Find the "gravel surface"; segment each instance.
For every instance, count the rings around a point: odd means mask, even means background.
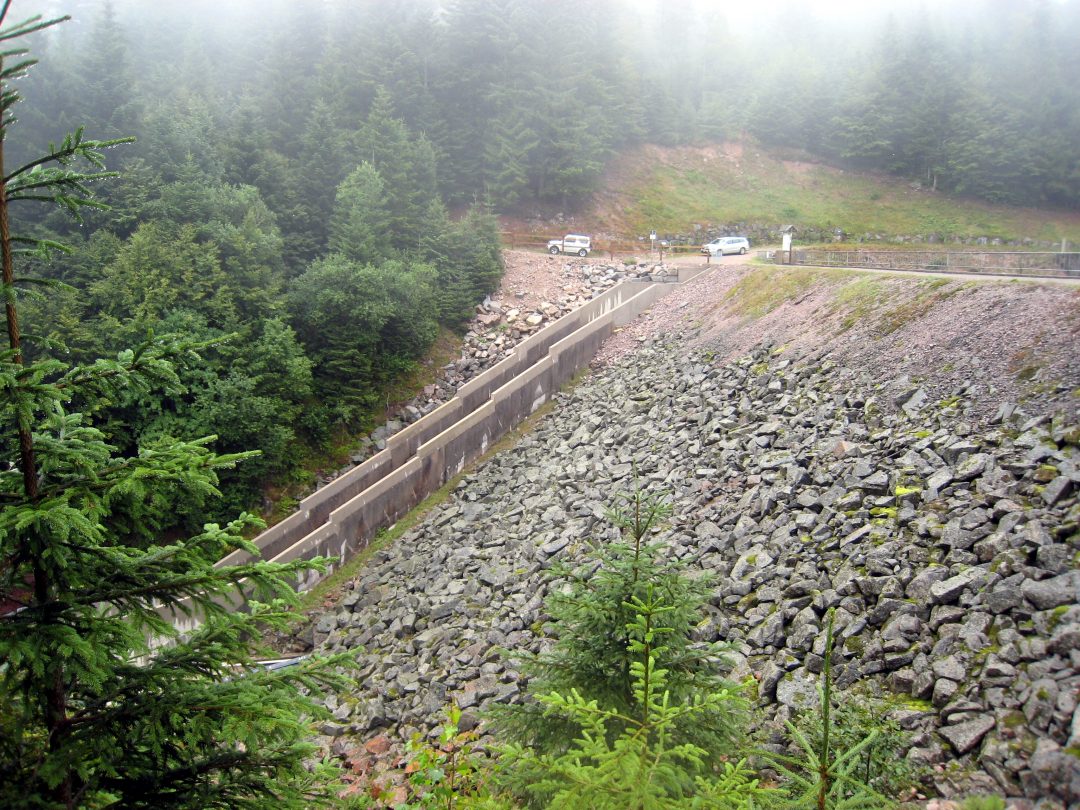
[[[821,355],[851,369],[876,368],[883,383],[896,395],[913,385],[924,387],[932,400],[963,393],[975,400],[970,417],[979,421],[993,421],[1003,403],[1033,414],[1080,410],[1080,291],[1076,287],[1030,281],[928,279],[888,275],[827,275],[759,317],[748,317],[740,303],[752,283],[748,277],[767,268],[726,264],[679,288],[605,343],[594,364],[604,367],[660,333],[695,330],[694,344],[715,351],[720,362],[736,358],[764,341],[796,356]]]
[[[508,250],[504,252],[505,272],[498,292],[492,296],[493,300],[518,307],[524,311],[536,309],[545,301],[555,302],[561,297],[584,292],[589,289],[580,268],[584,266],[608,266],[613,262],[597,256],[582,259],[576,256],[555,256],[521,250]]]

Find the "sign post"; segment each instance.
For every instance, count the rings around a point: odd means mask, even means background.
[[[782,255],[786,254],[787,264],[793,264],[792,242],[796,229],[794,225],[789,225],[782,230]]]

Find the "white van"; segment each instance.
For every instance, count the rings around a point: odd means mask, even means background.
[[[549,240],[547,249],[550,254],[557,255],[561,253],[568,254],[576,254],[581,257],[587,256],[591,250],[591,238],[587,236],[574,234],[567,234],[562,240]]]

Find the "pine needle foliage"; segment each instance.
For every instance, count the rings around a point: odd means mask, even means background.
[[[868,783],[873,775],[865,772],[868,751],[880,733],[875,728],[854,739],[850,728],[839,728],[836,724],[831,665],[833,646],[833,611],[829,612],[827,623],[825,660],[813,733],[807,733],[789,721],[786,726],[798,752],[794,757],[772,755],[784,777],[792,797],[785,806],[793,810],[873,810],[893,807],[894,803],[878,793]]]
[[[46,252],[59,246],[11,235],[8,207],[17,202],[47,202],[75,214],[98,205],[88,184],[106,177],[102,151],[131,140],[89,141],[79,130],[35,160],[5,174],[2,151],[14,121],[12,106],[20,99],[11,82],[34,64],[21,49],[0,52],[0,241],[8,348],[0,353],[0,683],[0,806],[7,808],[296,808],[328,805],[334,798],[329,771],[304,765],[312,755],[310,719],[319,716],[319,706],[301,694],[341,682],[330,668],[341,661],[308,662],[271,673],[257,666],[250,639],[259,625],[286,626],[297,598],[291,584],[307,564],[273,565],[257,562],[217,569],[214,563],[234,548],[256,551],[242,534],[259,521],[246,514],[225,525],[209,524],[187,539],[166,538],[150,548],[129,542],[154,531],[148,503],[162,489],[193,498],[217,495],[217,474],[252,454],[215,455],[208,447],[213,437],[192,441],[163,440],[122,457],[93,423],[91,414],[121,396],[178,388],[174,361],[197,359],[199,343],[153,337],[114,358],[72,367],[55,360],[26,361],[19,326],[19,302],[32,280],[15,277],[16,257],[29,251]],[[35,18],[4,28],[11,0],[0,5],[0,46],[64,20]],[[169,608],[204,619],[199,628],[182,639],[168,617]],[[248,594],[259,600],[242,613],[234,606]]]
[[[912,744],[909,733],[903,730],[892,714],[898,703],[897,699],[881,696],[871,684],[865,682],[843,692],[842,698],[833,692],[833,705],[828,713],[831,722],[830,747],[835,751],[845,751],[858,745],[873,731],[875,737],[866,745],[861,747],[858,755],[859,763],[852,771],[859,781],[884,796],[901,796],[913,794],[927,770],[911,763],[905,756]],[[808,740],[821,740],[823,733],[823,715],[819,703],[818,710],[798,713],[792,718],[793,726]]]
[[[618,531],[615,541],[594,546],[585,563],[577,567],[553,567],[554,582],[545,606],[552,620],[548,626],[557,638],[547,652],[519,657],[521,670],[528,676],[530,701],[495,709],[493,720],[497,733],[509,741],[549,755],[563,754],[584,727],[587,711],[555,713],[545,711],[544,695],[585,696],[612,713],[604,717],[605,744],[612,744],[641,717],[643,695],[636,684],[642,662],[635,652],[636,624],[642,600],[662,601],[664,608],[664,644],[652,652],[655,667],[663,671],[666,699],[672,708],[695,706],[693,712],[677,712],[664,722],[665,738],[674,745],[692,745],[712,765],[738,751],[747,722],[747,705],[738,686],[718,675],[726,646],[694,640],[694,631],[714,590],[706,577],[690,577],[682,563],[668,559],[664,545],[649,541],[671,509],[665,500],[639,489],[621,498],[621,504],[607,515]],[[532,779],[525,768],[508,780],[522,786]],[[723,699],[697,703],[701,695],[723,695]]]
[[[512,771],[519,768],[536,776],[527,792],[544,799],[548,810],[665,810],[679,808],[711,808],[715,810],[751,810],[756,799],[767,798],[772,792],[761,787],[743,760],[725,762],[710,768],[708,751],[690,742],[680,742],[686,735],[679,731],[723,711],[734,696],[726,689],[697,693],[676,702],[670,690],[670,671],[658,663],[668,657],[665,640],[679,636],[678,629],[665,625],[680,612],[674,605],[667,604],[657,588],[649,584],[641,597],[633,596],[626,606],[633,616],[627,626],[634,706],[628,711],[600,705],[596,699],[582,695],[577,689],[537,696],[546,716],[563,716],[581,729],[566,752],[543,755],[517,744],[504,751],[503,769]]]

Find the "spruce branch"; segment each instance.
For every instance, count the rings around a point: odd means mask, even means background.
[[[54,162],[62,166],[71,165],[76,158],[83,158],[96,168],[104,170],[104,157],[100,151],[124,144],[137,142],[135,137],[126,137],[107,140],[83,140],[83,128],[81,127],[66,135],[64,140],[59,147],[51,143],[47,153],[21,166],[5,176],[4,180],[7,184],[22,174]],[[105,172],[100,174],[88,175],[90,179],[119,176],[117,172]]]
[[[5,29],[0,29],[0,42],[7,41],[31,34],[70,20],[70,15],[44,20],[42,15],[37,15],[21,22],[13,24]],[[0,25],[2,25],[9,10],[12,0],[5,0],[0,8]]]
[[[246,515],[224,526],[210,525],[190,539],[144,550],[130,541],[153,534],[157,519],[146,502],[163,492],[185,492],[197,497],[217,494],[215,471],[237,464],[252,454],[215,455],[207,446],[214,438],[154,445],[123,459],[85,416],[64,409],[73,400],[90,414],[123,396],[183,388],[175,365],[197,359],[199,351],[218,342],[153,337],[113,358],[73,367],[55,360],[26,362],[17,306],[25,295],[57,286],[15,273],[16,257],[65,251],[60,243],[10,233],[9,203],[28,201],[58,204],[77,219],[83,209],[106,207],[93,196],[93,183],[116,176],[104,166],[104,151],[134,139],[90,140],[79,130],[8,174],[4,168],[4,148],[21,94],[10,83],[36,64],[23,49],[7,48],[0,55],[0,299],[4,303],[8,340],[0,355],[0,413],[18,445],[17,464],[0,472],[0,592],[19,608],[0,615],[0,773],[0,805],[29,795],[48,806],[174,806],[178,797],[199,797],[205,806],[302,807],[334,790],[319,787],[303,763],[313,750],[307,718],[320,716],[323,709],[300,692],[331,684],[332,674],[314,661],[285,676],[227,669],[229,663],[251,664],[251,637],[259,623],[282,626],[296,601],[294,581],[313,566],[303,562],[265,565],[241,533],[256,520]],[[168,607],[199,614],[205,622],[201,648],[192,650],[166,617]],[[68,18],[34,18],[0,29],[0,43],[40,31]],[[214,565],[230,549],[248,550],[256,561],[225,569]],[[245,615],[232,607],[251,593],[279,600]],[[170,640],[176,653],[149,650],[151,636]],[[0,4],[0,26],[6,20],[12,0]]]

